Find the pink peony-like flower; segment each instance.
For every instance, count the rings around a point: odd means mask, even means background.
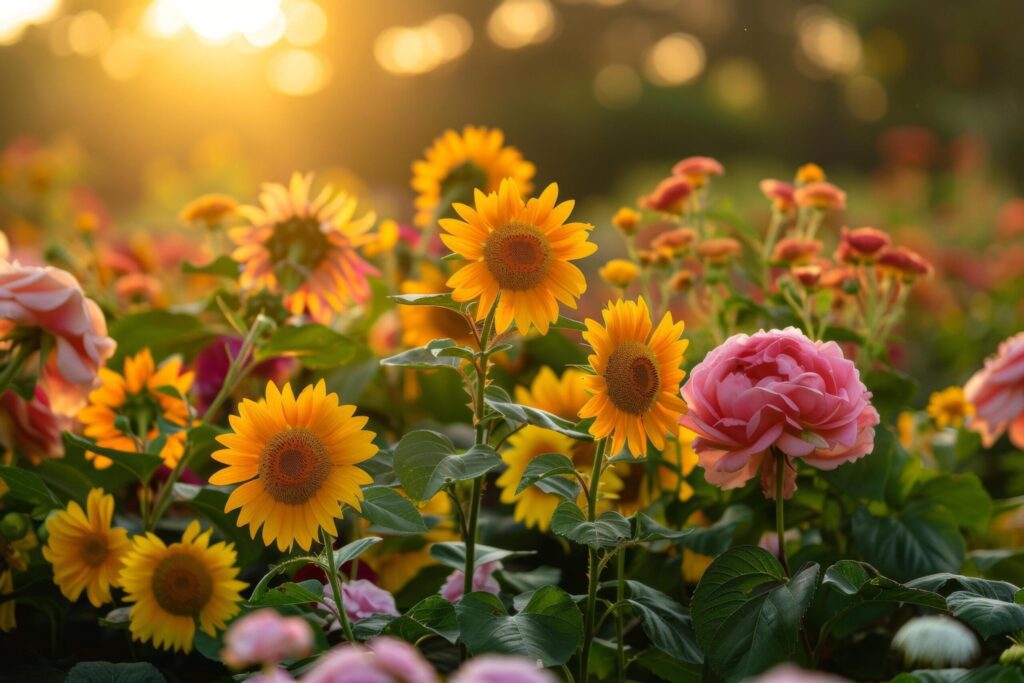
[[[830,470],[871,452],[879,417],[853,363],[844,357],[837,343],[810,340],[800,331],[792,327],[781,330],[761,331],[751,336],[740,334],[729,338],[694,368],[681,393],[690,410],[679,422],[699,435],[693,444],[708,481],[724,489],[741,487],[761,470],[761,484],[766,497],[774,497],[776,453],[800,459],[816,468]],[[790,498],[796,487],[796,469],[787,466],[784,485],[784,498]]]
[[[830,674],[817,671],[805,671],[790,663],[786,663],[777,666],[769,671],[754,679],[751,679],[751,683],[847,683],[848,679],[843,678]]]
[[[399,612],[392,594],[366,579],[359,579],[342,584],[342,597],[346,614],[349,620],[354,621],[379,614],[398,616]],[[323,604],[329,612],[337,614],[337,608],[329,589],[325,588]],[[340,623],[335,619],[329,629],[332,631],[340,628]]]
[[[85,296],[79,284],[71,274],[57,268],[27,266],[0,260],[0,338],[16,328],[39,328],[54,339],[54,346],[45,362],[40,383],[49,398],[51,409],[58,414],[72,418],[83,405],[95,381],[99,369],[113,354],[117,344],[108,335],[103,313],[95,302]]]
[[[500,591],[500,587],[497,581],[493,576],[494,572],[502,568],[502,564],[496,561],[481,564],[475,568],[472,584],[473,592],[487,592],[497,595]],[[450,602],[455,603],[459,601],[463,595],[464,587],[464,572],[460,570],[455,570],[449,576],[440,591],[441,597]]]
[[[449,683],[554,683],[558,680],[547,669],[538,667],[537,664],[525,658],[495,655],[487,655],[469,660],[449,678]]]
[[[262,671],[245,679],[245,683],[294,683],[295,680],[288,671],[276,667],[271,669]]]
[[[194,362],[195,381],[194,386],[199,410],[205,411],[216,397],[224,383],[231,364],[231,357],[237,356],[243,346],[243,338],[235,336],[220,336],[199,352]],[[288,380],[298,363],[295,357],[279,356],[262,361],[252,368],[250,375],[257,378],[264,384],[268,379],[280,385]]]
[[[438,677],[430,665],[414,647],[400,640],[385,637],[372,640],[365,646],[346,644],[336,647],[319,659],[316,663],[302,678],[303,683],[437,683]]]
[[[224,648],[221,654],[224,663],[233,668],[242,668],[255,665],[274,664],[283,660],[306,656],[313,650],[314,642],[313,633],[309,624],[302,617],[285,617],[272,609],[262,609],[244,616],[233,623],[224,636]]]
[[[985,361],[984,367],[976,372],[965,385],[965,397],[974,406],[975,414],[970,422],[970,427],[981,434],[984,445],[989,448],[1007,430],[1011,441],[1018,448],[1024,449],[1024,331],[1003,341],[999,346],[996,354]]]
[[[0,448],[9,453],[15,451],[35,465],[48,458],[62,456],[61,431],[70,426],[70,420],[56,416],[50,409],[49,400],[41,388],[37,387],[33,398],[27,401],[11,389],[0,394]]]
[[[686,177],[694,187],[702,187],[706,182],[709,175],[720,176],[724,174],[724,168],[722,164],[713,158],[704,156],[692,156],[684,159],[676,163],[672,170],[673,175],[681,175]]]

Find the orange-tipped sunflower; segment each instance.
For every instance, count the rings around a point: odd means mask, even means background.
[[[241,507],[238,526],[249,525],[253,539],[262,525],[262,541],[269,546],[275,541],[282,552],[295,544],[307,550],[322,528],[333,535],[344,504],[359,510],[363,494],[360,486],[373,482],[371,476],[356,465],[374,456],[378,449],[372,442],[375,435],[363,429],[368,418],[354,416],[355,406],[340,405],[337,394],[328,394],[322,379],[314,386],[308,386],[296,397],[287,383],[281,391],[273,382],[267,384],[265,399],[258,402],[246,399],[239,406],[239,415],[229,417],[233,433],[216,437],[225,448],[212,454],[212,458],[228,466],[212,475],[209,482],[216,485],[243,483],[231,493],[226,506],[228,512]]]
[[[653,333],[650,313],[643,297],[635,301],[617,301],[608,305],[603,312],[604,326],[591,319],[586,320],[587,331],[582,335],[595,351],[587,358],[595,373],[584,378],[584,384],[592,396],[579,412],[580,418],[596,417],[589,431],[597,439],[611,437],[611,454],[617,454],[626,444],[634,457],[646,455],[648,437],[658,450],[664,448],[666,435],[678,431],[677,420],[687,409],[679,394],[679,385],[685,374],[681,366],[688,341],[681,338],[684,328],[684,321],[674,322],[670,313],[666,313]]]
[[[151,641],[156,648],[191,652],[197,622],[204,632],[212,636],[240,611],[241,592],[248,584],[237,580],[236,552],[233,546],[222,542],[210,545],[211,529],[201,534],[199,521],[192,521],[184,532],[181,541],[168,546],[152,532],[134,537],[131,550],[125,558],[119,581],[126,592],[125,601],[134,604],[130,611],[130,631],[134,640],[145,642]]]
[[[77,417],[84,427],[84,434],[93,439],[101,447],[130,452],[139,452],[144,440],[150,443],[159,436],[158,420],[162,419],[184,428],[190,425],[190,408],[183,398],[191,388],[194,376],[193,372],[183,372],[180,358],[170,358],[157,368],[149,349],[144,349],[134,356],[125,359],[123,375],[108,368],[99,369],[101,386],[89,394],[89,404],[80,411]],[[184,429],[168,436],[160,454],[166,466],[173,469],[183,453],[186,434]],[[97,469],[104,469],[112,465],[112,459],[88,451],[85,456],[92,461]],[[118,425],[118,417],[124,417],[132,430],[125,432]]]
[[[77,601],[84,590],[92,606],[97,607],[111,601],[111,586],[118,586],[122,562],[131,545],[125,528],[112,528],[114,498],[98,487],[89,492],[85,512],[76,501],[71,501],[67,508],[47,520],[46,524],[49,534],[47,544],[42,550],[45,559],[53,565],[54,581],[68,600]]]
[[[531,180],[535,173],[535,165],[525,160],[516,148],[504,145],[504,134],[500,129],[466,126],[461,134],[451,129],[435,140],[432,146],[426,150],[424,159],[413,163],[412,189],[417,193],[415,204],[417,211],[414,222],[419,228],[428,227],[436,218],[436,212],[440,206],[446,207],[454,202],[468,203],[472,199],[474,187],[488,192],[496,191],[502,179],[508,177],[516,180],[525,193],[532,190]]]
[[[514,321],[520,333],[525,334],[533,325],[544,335],[559,315],[559,301],[573,309],[587,286],[581,271],[569,261],[587,257],[598,249],[588,238],[592,225],[577,222],[565,223],[575,203],[570,200],[557,204],[557,185],[550,184],[539,197],[524,202],[519,185],[512,179],[504,179],[498,191],[486,195],[478,190],[475,195],[475,209],[465,204],[457,204],[453,207],[462,219],[441,219],[440,224],[446,233],[440,237],[448,247],[470,262],[448,279],[453,299],[462,302],[479,299],[476,310],[477,320],[483,320],[497,301],[495,324],[498,332],[505,332]]]
[[[378,272],[362,258],[357,249],[375,239],[369,232],[377,218],[372,211],[355,220],[356,200],[343,193],[336,193],[328,185],[314,199],[311,193],[313,176],[294,173],[288,187],[274,183],[264,184],[259,197],[260,206],[239,206],[238,214],[249,221],[249,225],[230,229],[229,236],[236,246],[231,258],[243,265],[239,283],[247,290],[265,289],[285,294],[285,305],[293,315],[307,314],[317,322],[328,323],[334,314],[343,311],[354,302],[364,302],[371,296],[367,276]]]

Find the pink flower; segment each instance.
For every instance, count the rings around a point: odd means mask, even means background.
[[[9,390],[0,394],[0,444],[6,452],[16,452],[34,464],[38,464],[45,459],[62,455],[61,431],[70,426],[70,420],[56,416],[50,409],[49,401],[42,389],[37,387],[33,398],[29,401],[24,400],[16,392]]]
[[[869,453],[873,449],[874,427],[880,419],[853,363],[846,359],[837,343],[812,341],[792,326],[783,330],[762,331],[750,336],[743,334],[731,336],[696,366],[681,393],[690,410],[679,422],[699,435],[693,444],[708,481],[725,489],[741,487],[761,470],[761,484],[767,498],[774,498],[775,454],[801,459],[815,468],[830,470]],[[796,469],[787,466],[784,497],[789,498],[795,489]]]
[[[846,193],[837,187],[825,181],[819,181],[810,183],[795,190],[794,195],[797,206],[821,209],[844,209],[846,205]]]
[[[379,614],[399,616],[394,598],[391,593],[378,587],[371,581],[364,579],[359,579],[342,584],[342,597],[346,614],[349,619],[353,621]],[[328,588],[325,592],[323,603],[328,611],[337,614],[337,608]],[[336,619],[330,627],[332,631],[341,627]]]
[[[1016,447],[1024,449],[1024,331],[1000,343],[996,354],[985,361],[984,367],[975,373],[965,385],[965,397],[975,407],[975,414],[970,423],[971,428],[981,434],[985,447],[991,447],[1002,434],[1008,430],[1010,439]]]
[[[0,338],[15,328],[39,328],[54,339],[54,347],[45,362],[40,384],[49,398],[51,409],[57,414],[73,417],[83,405],[101,367],[114,353],[117,344],[108,336],[105,319],[98,305],[86,297],[75,278],[65,271],[51,267],[23,266],[0,259]]]
[[[554,683],[558,680],[547,670],[539,667],[533,662],[525,658],[494,655],[487,655],[469,660],[449,678],[449,683]]]
[[[672,176],[659,182],[651,193],[638,199],[639,207],[666,213],[677,214],[682,213],[688,199],[693,191],[692,183],[686,178],[682,176]]]
[[[245,679],[245,683],[294,683],[295,679],[286,670],[279,668],[274,668],[267,671],[262,671]]]
[[[497,595],[501,589],[497,581],[493,576],[494,572],[502,568],[502,564],[498,561],[481,564],[475,568],[472,584],[473,592],[487,592]],[[446,600],[453,603],[458,602],[463,595],[464,587],[464,572],[456,569],[447,579],[439,594]]]
[[[302,678],[303,683],[437,683],[438,678],[431,666],[414,647],[400,640],[385,637],[371,640],[367,647],[345,644],[335,648],[319,659],[316,663]]]
[[[704,156],[694,156],[682,160],[676,163],[672,170],[673,175],[681,175],[686,177],[694,187],[702,187],[706,182],[707,176],[712,175],[720,176],[724,174],[724,168],[721,163],[712,158]]]
[[[792,209],[795,203],[795,189],[793,185],[787,182],[771,179],[765,179],[761,181],[759,186],[765,198],[772,202],[774,209],[781,212],[786,212]]]
[[[841,678],[831,674],[814,671],[805,671],[790,663],[786,663],[777,666],[759,677],[751,679],[752,683],[846,683],[847,679]]]
[[[231,364],[229,353],[233,356],[237,356],[244,342],[240,336],[218,336],[214,341],[199,352],[194,362],[195,379],[194,386],[200,411],[205,411],[219,393]],[[264,360],[252,368],[251,375],[264,381],[271,380],[278,384],[285,383],[299,363],[296,358],[281,356]]]
[[[224,636],[224,648],[221,654],[223,661],[229,666],[236,669],[255,665],[279,662],[283,660],[306,656],[313,650],[314,642],[312,629],[302,617],[285,617],[272,609],[262,609],[244,616],[233,623]]]

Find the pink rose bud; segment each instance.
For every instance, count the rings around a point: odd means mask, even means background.
[[[394,598],[391,593],[378,587],[371,581],[363,579],[346,582],[342,586],[342,597],[346,614],[350,621],[355,621],[378,614],[397,616],[399,615]],[[330,590],[325,585],[325,591],[323,603],[327,610],[337,615],[337,609]],[[336,619],[330,627],[331,632],[340,628],[340,624]]]
[[[438,683],[438,677],[432,668],[415,647],[397,639],[384,637],[369,641],[368,647],[346,644],[336,647],[324,655],[302,678],[303,683]]]
[[[986,360],[983,368],[975,373],[965,385],[965,397],[974,407],[975,413],[970,422],[970,428],[981,434],[984,445],[989,448],[1007,430],[1011,441],[1017,448],[1024,449],[1024,331],[1000,343],[996,354]]]
[[[498,594],[501,588],[492,573],[502,568],[501,563],[496,561],[479,565],[475,568],[472,584],[473,592],[488,592],[494,594]],[[453,603],[458,602],[463,595],[464,585],[464,572],[456,569],[448,578],[440,591],[440,595],[446,600]]]
[[[557,679],[547,670],[526,658],[495,655],[486,655],[469,660],[449,678],[449,683],[556,683]]]
[[[272,609],[262,609],[244,616],[233,623],[224,636],[225,647],[221,654],[224,662],[229,666],[237,669],[259,664],[276,663],[284,660],[306,656],[312,651],[314,642],[312,629],[306,621],[300,617],[284,617]]]

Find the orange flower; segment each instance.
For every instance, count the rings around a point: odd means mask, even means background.
[[[837,261],[851,263],[863,261],[872,261],[879,252],[890,244],[891,240],[887,234],[874,228],[868,227],[857,228],[853,230],[843,227],[841,233],[841,241],[835,256]]]
[[[706,183],[709,175],[720,176],[724,174],[724,168],[721,163],[712,158],[704,156],[694,156],[679,161],[672,169],[673,175],[681,175],[686,177],[694,188],[702,188]]]
[[[651,242],[651,247],[658,249],[667,249],[677,256],[686,252],[689,247],[697,238],[697,232],[691,228],[683,227],[667,231],[658,235]]]
[[[822,248],[822,243],[817,240],[794,237],[781,239],[775,246],[772,257],[773,262],[798,265],[808,263],[818,255]]]
[[[760,182],[760,188],[766,199],[772,202],[773,209],[779,212],[789,212],[794,208],[795,204],[794,194],[795,190],[792,184],[777,180],[771,179],[765,179]]]
[[[727,238],[717,238],[706,240],[700,243],[697,248],[697,253],[714,265],[721,265],[727,262],[732,257],[741,253],[742,249],[741,245],[736,239],[725,237]]]
[[[189,224],[202,223],[208,228],[217,227],[234,216],[238,208],[237,201],[228,195],[213,193],[215,194],[205,194],[189,202],[179,213],[179,219],[182,223]]]
[[[612,224],[623,233],[629,235],[635,233],[639,225],[641,218],[640,213],[633,209],[626,207],[620,207],[612,218]]]
[[[884,248],[878,255],[877,264],[885,271],[897,276],[906,281],[911,281],[919,277],[931,275],[934,271],[933,266],[920,255],[906,247],[890,247]]]
[[[819,182],[826,180],[826,176],[824,171],[819,165],[812,163],[807,163],[800,167],[796,174],[796,183],[803,185]]]
[[[822,210],[833,209],[844,209],[846,205],[846,193],[834,185],[823,182],[812,182],[796,189],[794,195],[797,206]]]
[[[680,214],[685,209],[686,203],[693,191],[693,186],[689,180],[683,176],[672,176],[659,182],[652,192],[638,200],[639,204],[642,208],[673,214]]]

